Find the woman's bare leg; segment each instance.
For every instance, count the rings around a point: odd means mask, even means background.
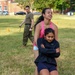
[[[38,55],[38,50],[33,50],[34,55],[34,59],[36,59],[37,58],[39,54]]]
[[[38,56],[38,50],[33,50],[34,55],[34,59],[36,59]],[[35,66],[35,74],[33,75],[38,75],[37,66]]]
[[[39,75],[37,70],[37,66],[35,67],[35,71],[34,75]]]

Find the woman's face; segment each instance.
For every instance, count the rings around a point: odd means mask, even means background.
[[[47,36],[44,36],[45,38],[48,42],[52,42],[53,41],[55,37],[53,33],[52,32],[45,35]]]
[[[43,14],[44,18],[48,19],[49,20],[53,19],[52,18],[52,11],[50,9],[46,9],[45,14]]]

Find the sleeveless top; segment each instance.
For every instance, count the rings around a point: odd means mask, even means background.
[[[42,21],[41,24],[40,36],[38,37],[43,38],[44,36],[44,29],[45,31],[44,25],[44,21]],[[51,23],[50,21],[50,29],[51,27],[54,31],[53,25],[52,21]]]
[[[41,27],[40,34],[39,38],[43,38],[44,36],[44,29],[45,31],[44,25],[44,21],[41,22]],[[53,25],[52,21],[51,23],[50,21],[50,29],[51,27],[54,31]],[[33,46],[36,46],[35,42],[34,44],[33,42]]]

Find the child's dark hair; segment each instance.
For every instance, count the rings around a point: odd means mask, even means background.
[[[44,20],[43,14],[45,14],[46,10],[51,8],[45,8],[42,10],[42,14],[38,19],[34,26],[34,31],[35,29],[37,24]]]
[[[55,33],[53,29],[51,28],[46,28],[44,32],[46,33],[44,34],[45,36],[50,33],[53,33],[55,36]]]

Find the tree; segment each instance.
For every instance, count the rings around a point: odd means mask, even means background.
[[[53,8],[55,4],[56,0],[35,0],[34,3],[34,7],[39,10],[44,9],[42,8],[48,7]]]
[[[71,10],[75,10],[75,0],[70,0],[70,4]]]
[[[68,7],[70,6],[65,2],[68,0],[35,0],[34,2],[34,6],[35,8],[40,10],[41,9],[45,8],[43,7],[48,7],[57,9],[61,11],[65,10],[67,6]]]
[[[68,4],[69,0],[57,0],[56,5],[56,7],[55,8],[59,10],[60,10],[61,13],[64,14],[64,11],[71,6],[70,5],[69,2]]]
[[[18,5],[22,8],[23,8],[27,5],[29,5],[32,9],[35,8],[38,10],[40,10],[46,7],[48,7],[59,10],[60,12],[64,13],[64,12],[67,8],[71,8],[73,11],[75,8],[75,0],[14,0],[19,3]]]
[[[25,8],[26,5],[29,5],[32,9],[32,5],[34,1],[35,0],[14,0],[20,4],[18,4],[21,8]]]

